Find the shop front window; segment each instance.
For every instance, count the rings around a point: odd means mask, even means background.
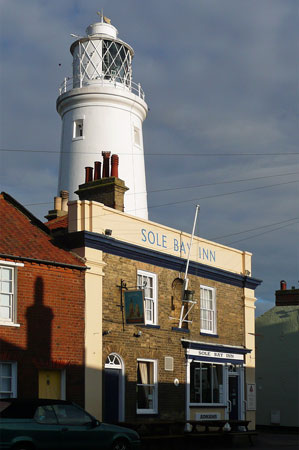
[[[218,404],[223,402],[223,365],[197,362],[192,362],[190,365],[190,403],[213,404]]]

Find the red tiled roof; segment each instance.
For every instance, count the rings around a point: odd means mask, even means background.
[[[11,255],[18,257],[22,257],[43,260],[52,261],[60,263],[75,265],[85,267],[81,259],[68,251],[57,247],[51,241],[52,239],[46,226],[9,195],[5,193],[0,193],[0,254]]]
[[[58,217],[47,222],[45,224],[50,230],[65,229],[69,228],[68,227],[68,214],[65,215],[60,217]]]

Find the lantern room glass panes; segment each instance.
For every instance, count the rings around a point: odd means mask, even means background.
[[[13,321],[13,306],[14,284],[14,269],[12,268],[0,266],[0,320],[5,321]]]
[[[130,67],[130,57],[129,50],[124,47],[123,45],[113,41],[105,40],[103,42],[103,71],[105,79],[114,79],[120,82],[125,82],[129,81]]]
[[[73,87],[78,87],[85,84],[94,83],[104,80],[115,81],[124,84],[129,87],[131,86],[131,63],[132,57],[129,49],[124,44],[114,41],[106,39],[89,39],[81,42],[75,47],[73,55]]]

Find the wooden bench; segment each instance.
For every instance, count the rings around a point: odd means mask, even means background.
[[[128,422],[120,422],[119,425],[133,429],[139,433],[142,442],[149,444],[153,442],[168,440],[182,439],[190,441],[200,438],[207,438],[216,437],[225,439],[225,440],[240,436],[244,437],[248,436],[251,445],[253,444],[252,437],[258,434],[254,431],[248,430],[249,421],[245,420],[228,420],[223,419],[219,420],[195,420],[181,421],[159,420]],[[230,430],[225,431],[224,427],[228,422]],[[240,427],[244,427],[244,431],[240,431]]]
[[[216,420],[190,420],[186,422],[189,423],[191,427],[191,432],[200,432],[197,427],[202,427],[204,428],[204,432],[209,432],[211,427],[212,428],[216,428],[218,432],[226,432],[223,428],[228,423],[230,427],[231,430],[227,431],[227,432],[234,431],[239,431],[240,427],[244,427],[246,432],[247,430],[248,432],[248,426],[250,422],[251,421],[245,420],[214,419]]]
[[[253,430],[248,430],[248,426],[251,421],[245,420],[221,420],[193,420],[186,422],[190,424],[191,429],[189,433],[184,433],[191,438],[198,436],[212,437],[217,437],[221,436],[226,439],[240,436],[244,437],[247,436],[251,445],[253,445],[252,437],[257,435],[257,432]],[[229,424],[227,431],[225,428],[225,424]],[[242,426],[245,430],[241,430]]]

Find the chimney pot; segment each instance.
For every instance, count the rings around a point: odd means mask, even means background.
[[[113,177],[117,177],[118,179],[118,171],[119,159],[118,155],[114,154],[113,154],[111,158],[111,176]]]
[[[281,291],[282,290],[286,290],[287,289],[287,285],[286,281],[282,280],[281,279],[280,286]]]
[[[103,178],[109,177],[109,172],[110,158],[111,152],[104,152],[103,150],[102,154],[103,158],[103,175],[102,173]]]
[[[59,211],[62,210],[62,198],[60,197],[54,197],[54,209]]]
[[[61,190],[63,191],[60,191],[60,194],[62,199],[62,203],[61,207],[62,211],[68,211],[68,206],[69,192],[65,190]]]
[[[93,168],[91,167],[85,167],[85,183],[89,183],[89,182],[93,181]]]
[[[94,164],[94,180],[102,179],[101,178],[101,163],[100,161],[96,161]]]

